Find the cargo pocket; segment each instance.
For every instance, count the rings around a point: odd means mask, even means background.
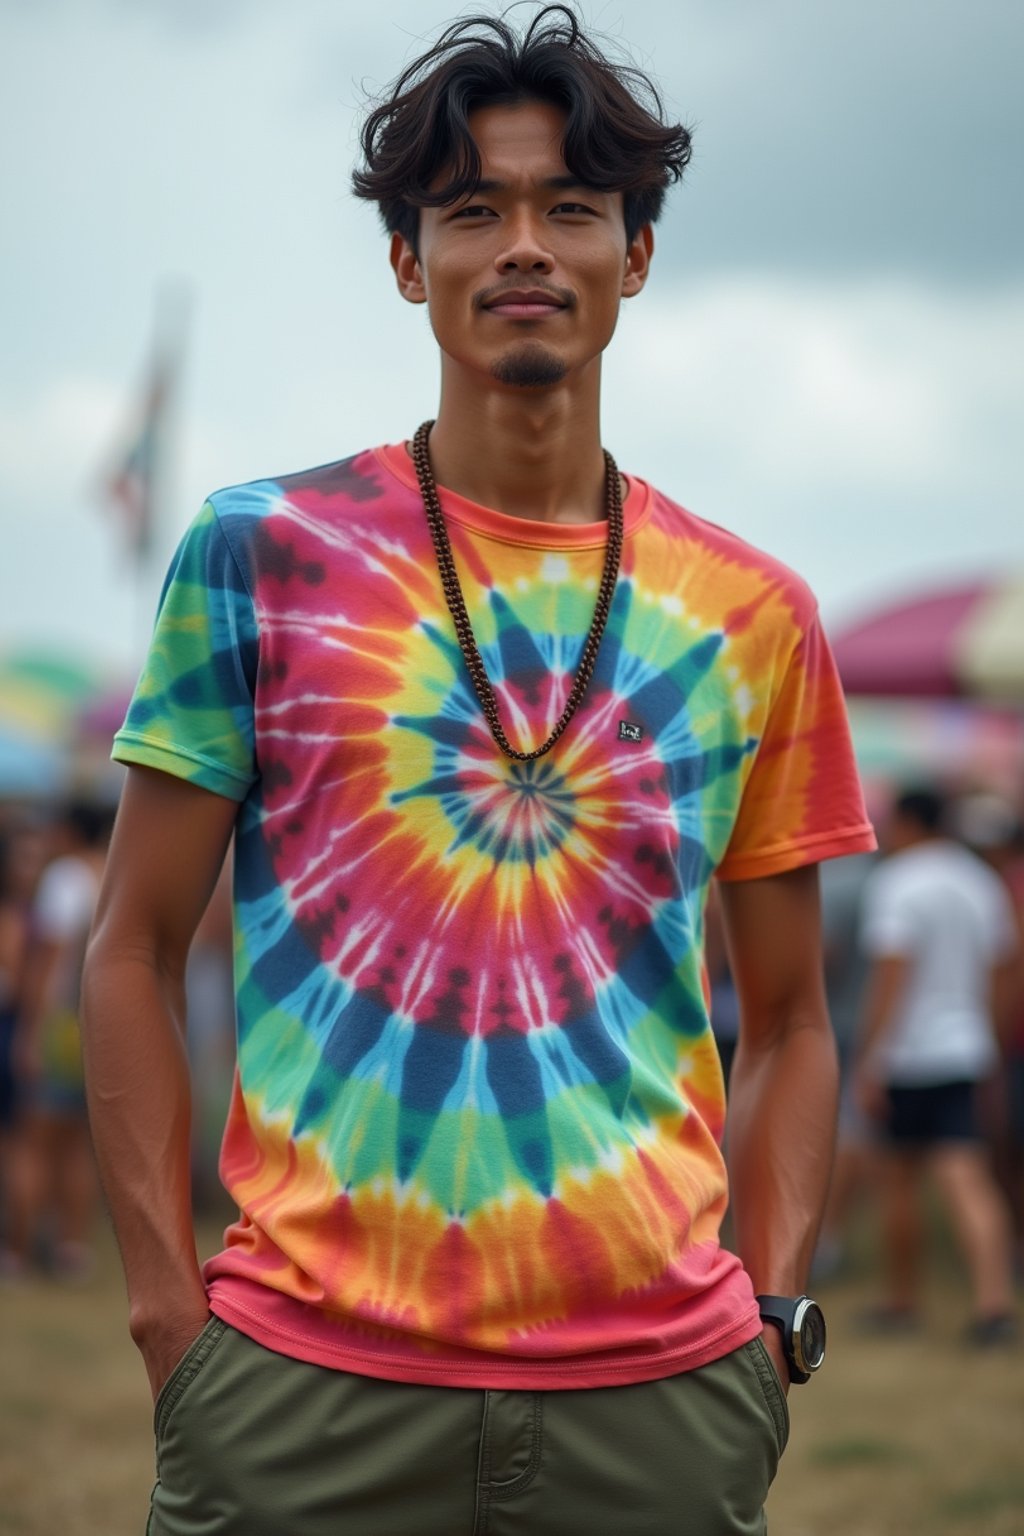
[[[157,1444],[158,1474],[159,1470],[159,1446],[171,1414],[181,1400],[187,1389],[208,1361],[223,1337],[227,1327],[223,1320],[215,1316],[211,1316],[199,1334],[186,1351],[160,1390],[154,1406],[154,1431]]]
[[[790,1433],[790,1418],[786,1395],[774,1363],[762,1339],[759,1335],[747,1344],[745,1348],[755,1368],[765,1403],[774,1424],[779,1458],[784,1453]]]

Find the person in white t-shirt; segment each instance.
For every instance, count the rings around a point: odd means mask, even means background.
[[[998,1048],[993,1014],[1000,973],[1013,959],[1017,942],[1012,911],[1003,884],[981,860],[944,834],[945,806],[939,794],[924,789],[905,792],[896,800],[886,831],[887,860],[869,877],[863,897],[862,943],[871,963],[857,1068],[858,1095],[862,1106],[882,1124],[886,1146],[882,1208],[890,1295],[877,1317],[894,1326],[916,1320],[922,1243],[918,1191],[924,1169],[933,1174],[949,1210],[969,1267],[975,1312],[968,1336],[978,1344],[998,1344],[1015,1334],[1009,1218],[989,1167],[975,1105],[976,1086],[998,1067]]]
[[[84,802],[67,806],[55,831],[55,853],[39,881],[29,920],[29,937],[20,1014],[15,1031],[13,1052],[22,1103],[10,1189],[6,1265],[15,1272],[27,1269],[44,1225],[52,1227],[49,1261],[54,1273],[66,1279],[84,1279],[92,1270],[91,1238],[98,1207],[98,1188],[87,1119],[78,1017],[81,971],[104,864],[112,817],[107,810]]]

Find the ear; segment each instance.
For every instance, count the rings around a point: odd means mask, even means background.
[[[653,253],[654,243],[652,227],[648,224],[641,227],[628,246],[626,256],[626,263],[621,296],[628,298],[640,293],[646,282]]]
[[[421,304],[426,302],[427,296],[419,261],[408,241],[398,233],[393,233],[391,239],[389,257],[400,293],[410,303]]]

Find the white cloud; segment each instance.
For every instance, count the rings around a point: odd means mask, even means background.
[[[640,389],[662,409],[645,409],[641,434],[647,447],[663,459],[666,447],[683,442],[696,461],[742,462],[743,473],[771,491],[822,490],[835,483],[876,493],[948,495],[952,480],[976,494],[980,480],[1007,472],[1017,448],[1005,429],[1024,412],[1024,288],[981,295],[932,291],[907,284],[787,281],[750,275],[662,295],[651,290],[625,311],[609,363],[614,404],[627,411]]]
[[[1024,286],[985,293],[844,280],[813,283],[753,274],[646,293],[627,307],[608,358],[603,416],[607,441],[625,467],[635,469],[702,516],[721,523],[795,567],[811,582],[832,625],[893,597],[1024,562],[1019,421],[1024,410]]]

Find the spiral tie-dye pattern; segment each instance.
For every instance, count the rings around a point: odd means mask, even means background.
[[[708,1361],[754,1336],[760,1326],[747,1275],[717,1241],[725,1200],[722,1079],[708,1021],[702,958],[704,904],[710,878],[749,879],[871,846],[834,668],[807,588],[782,566],[631,479],[621,571],[592,683],[570,729],[545,758],[522,764],[501,758],[481,714],[444,602],[410,461],[399,445],[286,479],[219,492],[187,533],[167,581],[151,652],[114,755],[157,768],[238,802],[235,867],[238,1064],[221,1173],[241,1213],[206,1272],[212,1310],[272,1348],[304,1359],[399,1380],[551,1388],[650,1379]],[[529,524],[441,492],[443,511],[474,631],[508,731],[525,747],[542,742],[561,713],[587,631],[603,557],[604,526]]]

